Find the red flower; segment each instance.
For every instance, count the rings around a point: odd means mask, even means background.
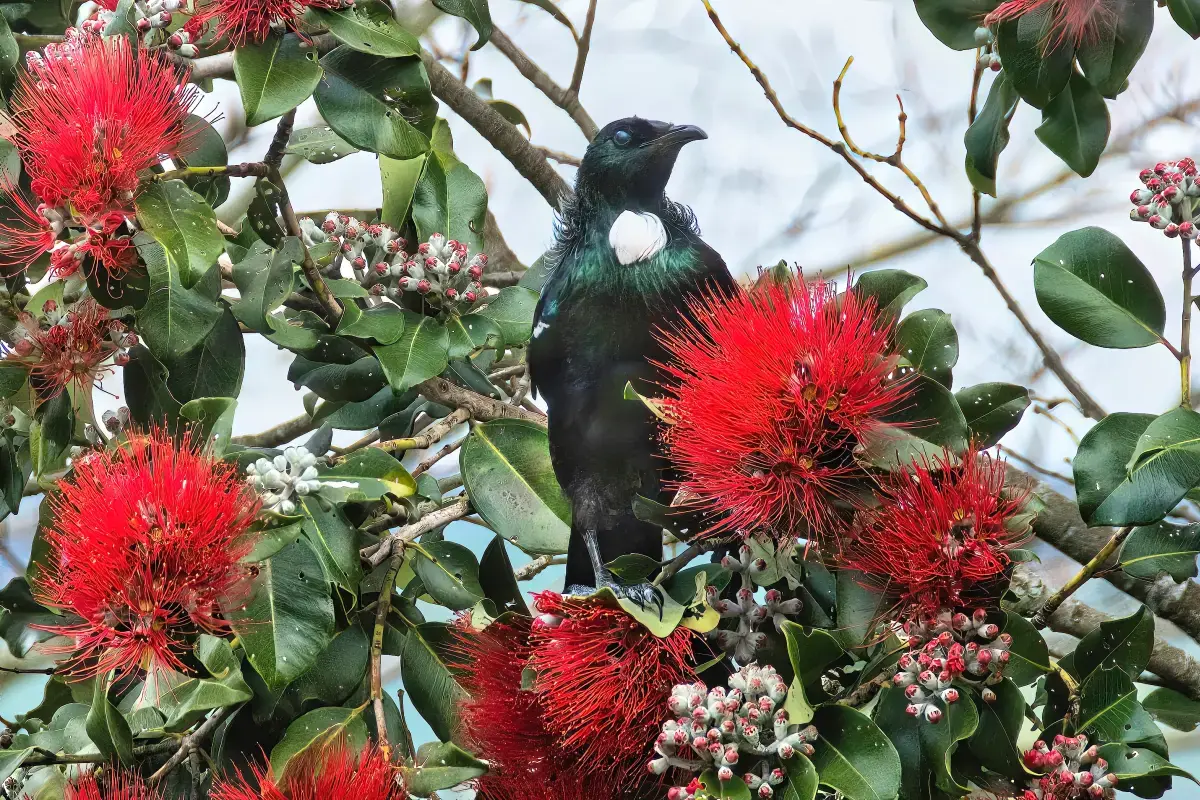
[[[354,0],[213,0],[200,8],[188,26],[190,32],[197,32],[215,21],[218,37],[227,38],[236,46],[263,41],[270,35],[273,29],[283,28],[296,31],[306,7],[335,10],[352,6]]]
[[[724,516],[714,529],[773,530],[789,536],[806,523],[815,529],[806,534],[828,533],[838,521],[837,505],[849,503],[853,481],[862,474],[854,459],[854,449],[864,436],[879,428],[881,415],[898,407],[905,395],[905,382],[891,379],[892,364],[886,357],[890,326],[879,324],[873,301],[860,299],[851,289],[837,298],[833,284],[820,281],[810,284],[799,277],[790,283],[773,283],[730,299],[713,298],[694,307],[695,323],[661,335],[669,354],[669,412],[677,421],[664,435],[668,458],[686,475],[681,487]]]
[[[77,676],[140,670],[185,669],[180,657],[189,647],[188,637],[199,631],[221,634],[229,624],[219,617],[219,601],[235,599],[246,575],[237,561],[248,549],[247,531],[261,504],[246,487],[234,466],[208,458],[187,436],[178,444],[162,431],[153,431],[116,450],[91,454],[75,462],[72,476],[59,482],[58,491],[49,498],[55,521],[45,530],[52,557],[34,587],[40,602],[74,616],[77,620],[44,629],[74,639],[74,644],[47,649],[51,652],[71,654],[64,669]]]
[[[118,771],[108,771],[102,784],[92,775],[85,776],[76,783],[67,787],[64,800],[161,800],[162,795],[156,791],[147,787],[139,776]]]
[[[1117,19],[1114,4],[1120,0],[1007,0],[985,17],[984,24],[990,26],[1016,19],[1029,14],[1049,10],[1050,25],[1046,35],[1047,50],[1053,50],[1065,43],[1075,47],[1094,39]]]
[[[3,245],[0,249],[0,273],[9,276],[15,275],[28,267],[41,256],[54,247],[61,224],[55,229],[47,217],[48,208],[44,205],[35,206],[23,192],[8,182],[5,175],[0,181],[0,190],[7,192],[12,208],[6,207],[0,214],[0,241]]]
[[[84,298],[46,327],[31,315],[23,314],[20,319],[27,336],[14,345],[12,359],[30,364],[30,382],[40,401],[55,397],[72,383],[83,388],[89,387],[102,374],[110,370],[109,362],[123,355],[125,349],[136,343],[136,335],[126,333],[123,323],[108,317],[108,313],[90,298]],[[48,316],[54,315],[58,310],[48,305],[45,310]]]
[[[558,748],[574,757],[586,771],[588,788],[611,780],[619,797],[628,796],[639,780],[656,781],[645,769],[649,742],[653,741],[673,686],[696,679],[691,662],[696,633],[683,627],[660,639],[625,612],[595,599],[568,597],[545,591],[535,597],[537,610],[542,614],[532,631],[531,664],[535,673],[534,689],[540,698],[545,726],[557,739]]]
[[[1004,496],[1005,462],[970,450],[956,465],[949,456],[934,459],[932,463],[914,463],[911,470],[890,474],[877,494],[878,506],[860,513],[853,539],[845,544],[844,563],[883,585],[905,605],[929,613],[962,605],[964,592],[977,587],[986,589],[991,580],[1001,575],[1011,560],[1007,552],[1029,536],[1017,516],[1025,505],[1026,496]]]
[[[184,122],[200,96],[195,87],[181,87],[176,68],[141,49],[135,51],[125,37],[80,36],[30,61],[30,71],[21,77],[11,103],[17,132],[15,138],[34,193],[50,207],[68,206],[74,215],[89,224],[98,220],[105,212],[131,208],[141,173],[159,162],[164,155],[178,154],[185,136]]]
[[[212,800],[330,800],[335,797],[350,800],[404,800],[407,796],[398,771],[378,747],[368,747],[356,756],[341,739],[321,749],[318,757],[307,758],[289,767],[284,779],[278,782],[269,768],[255,767],[253,781],[239,775],[236,779],[218,781],[212,792]]]
[[[587,796],[607,800],[607,795],[593,785],[584,790],[584,771],[576,768],[576,759],[560,750],[557,739],[544,725],[542,698],[530,687],[524,687],[524,673],[532,658],[531,619],[514,616],[494,623],[479,631],[463,626],[457,629],[452,650],[455,669],[460,672],[459,681],[471,697],[460,706],[461,732],[470,748],[492,765],[489,772],[475,783],[476,795],[481,800],[573,800]]]

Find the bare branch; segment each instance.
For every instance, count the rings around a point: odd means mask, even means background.
[[[588,141],[592,141],[598,131],[598,126],[581,104],[577,95],[560,86],[545,72],[499,28],[494,28],[490,41],[517,69],[529,81],[553,103],[567,113],[580,129]]]
[[[301,436],[311,432],[318,427],[311,417],[305,414],[286,421],[258,434],[236,436],[232,438],[232,443],[251,448],[271,448],[290,442]]]
[[[589,53],[592,33],[597,11],[598,0],[590,0],[583,31],[578,42],[577,57],[569,90],[570,94],[577,97],[581,87],[587,58]]]
[[[503,418],[516,418],[545,426],[546,420],[544,415],[531,412],[522,407],[512,406],[458,386],[442,378],[434,378],[420,384],[417,388],[426,398],[442,405],[467,410],[471,417],[480,422]]]

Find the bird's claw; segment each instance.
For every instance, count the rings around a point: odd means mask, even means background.
[[[607,584],[618,597],[623,597],[630,600],[643,610],[653,607],[657,608],[658,616],[661,621],[664,611],[664,603],[660,590],[651,584],[643,582],[635,585]]]

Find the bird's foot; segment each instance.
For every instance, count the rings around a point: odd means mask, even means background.
[[[587,596],[602,588],[607,588],[618,598],[629,600],[642,609],[656,608],[661,620],[664,610],[664,603],[661,590],[647,582],[630,585],[620,583],[610,578],[600,580],[597,587],[574,585],[565,588],[564,593],[573,596]]]

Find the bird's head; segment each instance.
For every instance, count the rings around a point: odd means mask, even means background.
[[[580,166],[578,182],[599,198],[621,208],[655,210],[660,204],[680,150],[686,143],[708,138],[702,129],[692,125],[675,125],[663,122],[632,117],[612,122],[601,129],[588,148]]]

